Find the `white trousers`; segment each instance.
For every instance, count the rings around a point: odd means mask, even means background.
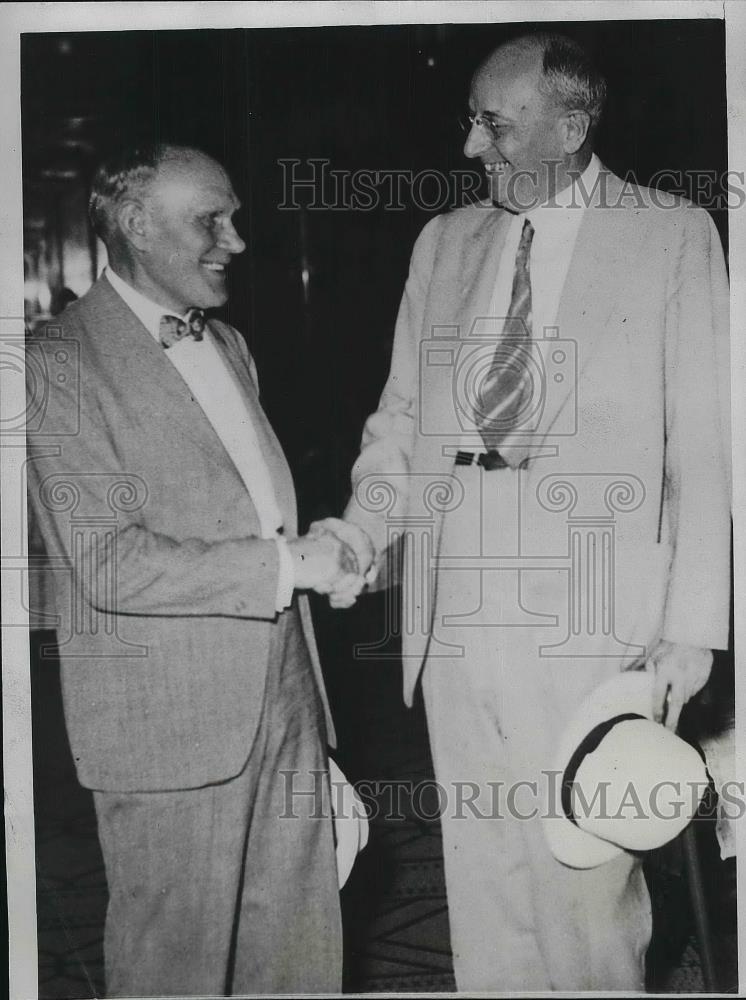
[[[549,782],[541,773],[554,767],[553,753],[561,730],[584,695],[620,667],[613,659],[585,660],[546,657],[539,650],[554,641],[564,625],[540,616],[551,610],[526,608],[517,571],[459,568],[459,557],[492,554],[514,555],[517,542],[510,514],[520,474],[507,469],[485,472],[475,466],[455,469],[465,491],[463,503],[446,515],[441,546],[435,631],[439,638],[457,647],[453,656],[431,656],[425,664],[422,681],[435,775],[443,790],[443,847],[455,976],[459,991],[554,990],[644,990],[644,958],[651,932],[650,902],[640,862],[626,853],[594,870],[572,870],[555,861],[546,844],[541,823],[541,811],[554,807],[547,799]]]

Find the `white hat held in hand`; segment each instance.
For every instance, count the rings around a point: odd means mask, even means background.
[[[566,866],[583,869],[597,867],[625,850],[638,852],[657,848],[676,837],[691,821],[708,786],[708,776],[704,762],[696,750],[665,727],[653,721],[652,704],[653,673],[629,671],[616,676],[593,691],[582,704],[562,736],[554,768],[555,793],[552,814],[544,817],[544,832],[553,855]]]

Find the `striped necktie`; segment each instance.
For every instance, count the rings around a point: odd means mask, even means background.
[[[527,218],[524,223],[516,256],[509,312],[504,324],[501,338],[496,347],[490,368],[480,387],[475,413],[475,421],[487,450],[496,450],[513,431],[520,428],[520,419],[527,407],[531,411],[532,381],[530,367],[528,363],[532,329],[532,302],[529,261],[534,228]],[[503,457],[513,466],[510,452]]]

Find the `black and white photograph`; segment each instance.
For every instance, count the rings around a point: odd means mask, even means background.
[[[0,302],[4,755],[10,995],[14,1000],[305,995],[740,994],[746,953],[739,941],[737,860],[746,810],[737,661],[742,638],[744,370],[746,12],[721,3],[507,2],[484,3],[6,4],[0,116],[6,135]]]

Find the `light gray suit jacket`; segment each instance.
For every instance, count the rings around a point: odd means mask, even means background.
[[[558,335],[575,356],[575,367],[556,371],[545,349],[546,396],[540,419],[529,438],[533,459],[523,473],[515,550],[529,557],[568,558],[568,527],[573,517],[591,513],[614,520],[616,638],[599,628],[587,656],[613,658],[617,638],[648,647],[659,638],[709,648],[728,647],[730,501],[729,450],[728,289],[721,244],[709,214],[688,202],[627,184],[604,169],[582,222],[559,306]],[[463,434],[457,407],[459,346],[479,334],[479,320],[487,316],[510,215],[482,203],[431,220],[417,240],[396,327],[391,370],[377,410],[366,422],[360,455],[352,474],[353,494],[345,516],[367,529],[382,552],[394,531],[428,531],[433,572],[404,557],[404,621],[437,614],[437,559],[460,555],[440,548],[445,492],[423,495],[428,480],[446,480],[453,470],[453,453]],[[568,574],[532,568],[529,560],[520,575],[521,600],[528,611],[568,616]],[[428,626],[403,632],[405,698],[409,701],[431,639]],[[585,511],[570,497],[593,481],[603,487]],[[626,486],[605,495],[615,478]]]
[[[29,345],[28,491],[51,558],[57,561],[58,634],[66,721],[80,780],[86,786],[110,791],[185,789],[231,778],[243,768],[251,749],[262,706],[278,580],[277,543],[261,538],[259,522],[249,492],[210,423],[164,352],[104,278]],[[240,334],[214,319],[209,326],[225,359],[241,387],[268,466],[289,539],[296,535],[297,514],[291,472],[260,404],[255,368]],[[307,602],[300,597],[299,610],[324,707],[330,743],[334,738]]]

